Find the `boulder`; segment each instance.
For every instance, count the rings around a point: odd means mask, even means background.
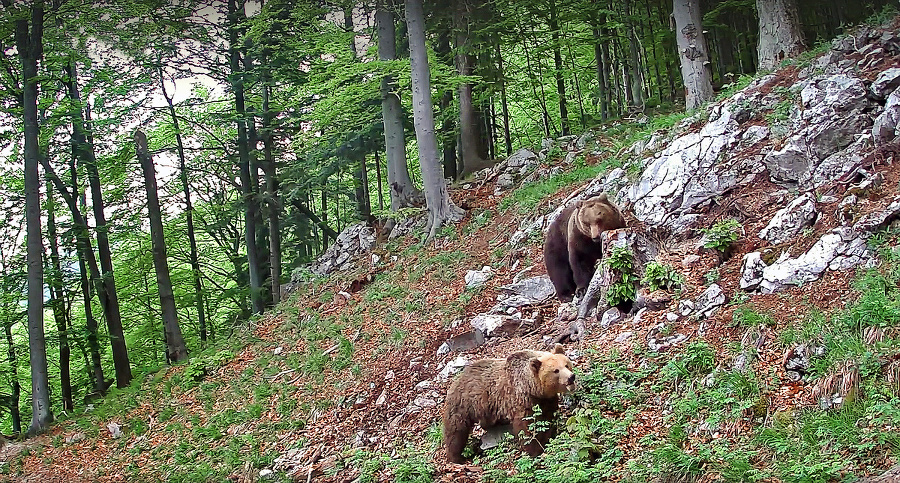
[[[875,119],[872,130],[872,134],[875,144],[880,145],[888,143],[900,134],[900,129],[897,128],[900,123],[900,90],[894,90],[890,95],[881,114]]]
[[[772,244],[780,244],[791,240],[805,228],[814,224],[818,214],[813,197],[809,194],[804,194],[793,201],[783,209],[778,211],[766,227],[759,232],[759,237],[767,241]]]

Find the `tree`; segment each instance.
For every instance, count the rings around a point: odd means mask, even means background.
[[[188,354],[178,320],[169,268],[160,207],[159,203],[155,169],[152,158],[148,150],[146,136],[140,129],[134,133],[134,140],[137,156],[140,161],[144,176],[151,235],[151,243],[164,328],[167,362],[178,362],[188,359]]]
[[[382,113],[384,128],[385,148],[387,160],[387,172],[391,207],[392,211],[422,203],[422,193],[413,183],[409,173],[406,155],[406,142],[403,125],[401,101],[396,91],[397,86],[393,75],[388,74],[381,78]],[[377,5],[375,19],[378,35],[378,52],[379,60],[384,61],[396,60],[396,35],[392,0],[380,0]]]
[[[800,22],[797,4],[797,0],[755,0],[759,19],[758,64],[758,69],[771,69],[787,58],[794,57],[806,49],[804,37]]]
[[[696,108],[713,98],[714,94],[711,82],[708,49],[703,31],[699,0],[674,0],[673,16],[675,21],[677,45],[686,97],[685,105],[688,110]]]
[[[473,96],[473,82],[469,80],[459,83],[459,109],[460,115],[459,124],[460,138],[461,176],[472,173],[484,165],[484,160],[478,153],[479,139],[479,126]],[[457,71],[460,76],[471,76],[473,72],[473,56],[470,51],[471,47],[470,28],[472,20],[471,7],[466,0],[456,0],[454,16],[454,27],[456,31],[456,63]]]
[[[426,240],[431,241],[443,223],[450,221],[457,221],[463,217],[463,211],[455,205],[449,197],[447,187],[442,175],[442,167],[439,159],[431,98],[430,76],[424,30],[424,14],[422,0],[406,0],[406,15],[410,48],[411,74],[414,120],[419,156],[419,162],[425,189],[426,205],[428,209],[428,221],[426,227]]]
[[[30,434],[42,433],[53,420],[50,403],[48,368],[43,318],[43,246],[41,228],[40,184],[38,172],[40,153],[39,149],[38,98],[38,62],[43,54],[43,1],[37,1],[31,8],[30,23],[27,15],[16,20],[15,37],[22,68],[23,86],[22,99],[25,147],[24,151],[27,285],[27,312],[32,391],[32,419],[29,429]],[[12,8],[10,0],[4,0],[3,4],[7,9]]]

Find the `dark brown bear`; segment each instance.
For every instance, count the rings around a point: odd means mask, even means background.
[[[550,226],[545,239],[544,252],[544,259],[548,274],[555,288],[559,300],[565,302],[571,301],[576,293],[584,293],[593,275],[597,260],[602,259],[601,233],[607,230],[622,228],[626,226],[624,218],[619,208],[609,199],[605,193],[601,194],[585,200],[581,200],[563,210]]]
[[[477,361],[466,367],[460,377],[449,387],[443,414],[443,432],[448,461],[458,463],[462,461],[462,452],[476,422],[484,429],[511,423],[515,434],[526,431],[525,449],[532,456],[539,455],[553,433],[548,428],[529,438],[528,418],[534,414],[533,408],[536,404],[541,410],[540,420],[551,422],[558,408],[558,395],[572,390],[575,378],[570,360],[565,356],[562,345],[556,344],[552,352],[526,350],[513,353],[505,359],[486,359]]]

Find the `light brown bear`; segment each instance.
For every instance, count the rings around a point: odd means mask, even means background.
[[[581,200],[563,210],[550,226],[545,239],[544,258],[547,272],[555,288],[559,300],[565,302],[571,301],[576,293],[584,293],[594,273],[596,262],[602,258],[601,232],[625,227],[626,223],[619,207],[609,199],[605,192],[585,200]]]
[[[466,367],[460,376],[449,388],[443,412],[443,428],[444,442],[448,461],[456,463],[462,462],[462,453],[475,422],[485,429],[500,425],[511,424],[515,435],[525,431],[525,449],[532,457],[540,454],[553,432],[550,428],[531,436],[528,429],[528,418],[534,415],[533,407],[537,404],[541,408],[539,420],[552,421],[558,408],[558,396],[571,390],[575,380],[571,362],[565,355],[562,345],[556,344],[552,352],[524,350],[511,354],[505,359],[486,359],[477,361]]]

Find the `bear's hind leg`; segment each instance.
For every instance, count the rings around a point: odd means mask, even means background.
[[[462,454],[474,424],[461,421],[455,421],[451,422],[445,421],[444,426],[444,442],[448,461],[454,463],[463,463]]]

